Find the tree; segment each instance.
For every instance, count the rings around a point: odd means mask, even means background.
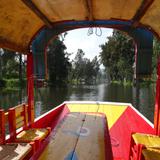
[[[76,56],[75,57],[73,62],[72,63],[72,73],[73,71],[72,75],[72,79],[75,79],[77,82],[78,84],[78,82],[83,80],[84,74],[84,64],[85,66],[84,57],[85,54],[82,49],[78,49],[77,52]]]
[[[65,53],[66,47],[63,42],[63,40],[61,40],[58,38],[56,38],[48,47],[48,55],[49,73],[49,80],[51,85],[59,85],[57,86],[65,85],[67,83],[69,71],[71,67],[71,65],[69,61],[69,55],[66,51]]]
[[[100,65],[97,57],[95,57],[91,62],[90,59],[85,58],[84,56],[85,54],[82,49],[78,49],[77,53],[74,59],[74,61],[72,61],[72,80],[76,80],[77,84],[80,83],[86,82],[84,83],[89,84],[90,84],[96,81],[97,76],[99,71],[99,67]]]
[[[18,54],[15,54],[15,52],[4,49],[1,49],[0,59],[1,63],[0,61],[1,65],[0,66],[1,76],[4,78],[18,78],[19,76],[19,67]]]
[[[133,70],[132,68],[134,60],[134,51],[133,42],[132,38],[131,38],[127,36],[121,32],[116,30],[114,30],[112,36],[108,37],[108,42],[100,46],[102,51],[100,53],[101,61],[102,63],[109,72],[111,80],[115,80],[124,81],[125,79],[131,81],[132,79]]]

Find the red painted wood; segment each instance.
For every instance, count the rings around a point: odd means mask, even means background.
[[[109,131],[108,126],[107,117],[102,113],[98,113],[102,115],[103,115],[104,119],[104,134],[105,138],[104,136],[105,146],[105,156],[106,158],[104,159],[109,160],[113,160],[113,156],[111,144]]]
[[[155,106],[154,121],[154,126],[156,134],[156,135],[160,135],[160,57],[159,57],[157,65],[157,78],[156,87],[156,91]]]
[[[5,119],[4,110],[2,109],[0,109],[0,144],[4,144],[5,142]]]
[[[45,115],[39,119],[35,122],[33,127],[36,128],[43,127],[47,127],[47,126],[51,127],[52,131],[60,121],[63,120],[66,115],[70,112],[68,108],[64,103],[63,105],[62,105],[57,108],[56,108],[49,112]],[[32,156],[32,160],[37,160],[38,158],[41,154],[45,148],[48,144],[50,140],[50,137],[51,136],[52,136],[53,135],[48,136],[40,146],[36,152],[37,153]]]
[[[29,53],[27,56],[27,87],[28,103],[28,117],[29,125],[31,125],[34,121],[34,82],[33,67],[33,57],[32,53]]]
[[[129,106],[117,121],[112,127],[110,130],[111,141],[113,154],[114,158],[121,158],[128,159],[130,150],[130,141],[131,133],[136,132],[145,133],[149,133],[153,134],[154,133],[154,129],[141,117],[131,108]]]
[[[11,108],[7,111],[9,112],[8,116],[9,120],[9,129],[10,137],[10,141],[15,141],[16,137],[16,125],[15,112],[15,108]]]
[[[70,112],[68,108],[69,107],[64,106],[66,105],[62,105],[60,106],[57,108],[56,108],[51,111],[50,111],[42,117],[36,121],[35,122],[33,125],[34,128],[42,128],[51,127],[52,130],[55,127],[59,121],[63,119],[66,114]]]

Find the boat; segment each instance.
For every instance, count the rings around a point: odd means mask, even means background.
[[[141,114],[130,103],[100,102],[99,101],[91,102],[75,101],[63,103],[37,118],[35,118],[34,109],[34,76],[38,79],[44,79],[48,77],[47,73],[47,64],[46,47],[51,39],[62,33],[73,29],[99,27],[119,29],[134,38],[135,44],[135,65],[134,76],[135,80],[143,77],[148,78],[151,74],[151,69],[153,46],[153,35],[160,37],[160,25],[159,21],[160,17],[160,4],[159,0],[149,0],[143,1],[137,0],[133,1],[120,0],[122,1],[104,0],[82,0],[84,1],[72,0],[68,1],[62,0],[0,0],[0,47],[14,51],[27,56],[27,91],[28,99],[27,103],[15,106],[6,111],[0,108],[0,160],[17,160],[21,159],[34,160],[129,160],[160,160],[160,66],[160,60],[158,60],[157,69],[157,76],[155,104],[154,125]]]

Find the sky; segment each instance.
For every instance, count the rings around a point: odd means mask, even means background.
[[[96,30],[94,27],[93,30],[93,35],[92,33],[89,37],[87,34],[88,32],[88,28],[86,29],[77,29],[67,32],[68,33],[65,38],[64,43],[66,45],[67,49],[66,51],[69,53],[74,53],[70,56],[70,60],[74,59],[74,58],[76,54],[78,49],[82,49],[85,53],[85,57],[92,60],[94,57],[99,55],[99,53],[101,50],[99,46],[100,45],[105,43],[107,39],[108,36],[112,35],[112,29],[101,28],[102,34],[100,37],[95,34]],[[99,28],[97,28],[97,33],[100,34],[100,32]]]

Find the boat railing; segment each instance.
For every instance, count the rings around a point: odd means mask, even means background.
[[[16,137],[16,133],[20,131],[18,130],[22,130],[27,128],[28,122],[28,115],[27,113],[28,105],[24,103],[18,105],[14,107],[13,107],[8,110],[9,114],[8,118],[9,120],[9,131],[11,136],[11,140],[12,138],[15,139]]]
[[[14,120],[9,113],[10,110],[14,110],[16,115],[16,125],[17,123],[16,130],[19,126],[23,126],[22,127],[26,125],[27,125],[28,119],[27,111],[28,109],[28,104],[23,103],[13,107],[6,111],[3,110],[5,109],[0,109],[0,144],[4,144],[6,140],[11,139],[9,138],[13,136],[10,135],[10,132],[11,134],[14,128],[11,124],[13,123],[10,123]],[[22,118],[22,116],[23,114],[26,114],[23,117],[25,118]]]

